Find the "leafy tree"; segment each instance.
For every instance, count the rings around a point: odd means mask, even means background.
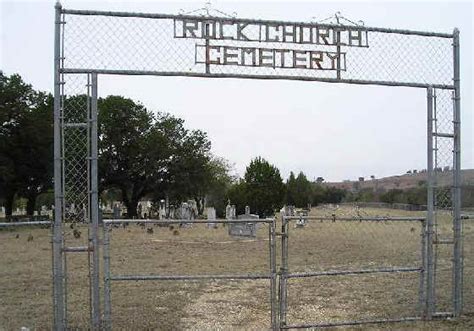
[[[210,149],[211,145],[205,133],[199,130],[190,131],[184,128],[184,121],[168,114],[159,113],[155,115],[146,109],[143,105],[136,103],[132,100],[118,96],[110,96],[99,100],[99,163],[102,188],[114,188],[120,190],[122,200],[126,207],[129,217],[137,217],[137,208],[139,200],[147,196],[157,200],[168,196],[171,201],[181,201],[191,198],[195,199],[201,212],[203,208],[203,201],[213,175],[212,168],[209,163],[211,158]]]
[[[328,203],[339,203],[343,200],[346,195],[346,191],[343,189],[341,189],[333,187],[328,187],[327,189],[326,187],[325,198],[325,202]]]
[[[159,185],[167,174],[169,160],[172,153],[168,142],[168,138],[155,122],[154,116],[144,106],[124,97],[116,96],[109,96],[104,99],[99,99],[98,104],[99,112],[98,116],[99,122],[99,172],[101,184],[101,189],[112,187],[120,190],[123,201],[127,209],[129,217],[137,216],[137,208],[139,200],[154,190],[155,185]]]
[[[250,204],[248,199],[247,192],[247,184],[244,179],[240,179],[231,186],[227,194],[227,198],[230,203],[236,206],[236,212],[239,214],[243,214],[245,211],[245,206]]]
[[[474,207],[474,186],[473,184],[465,183],[461,188],[461,200],[462,198],[461,204],[463,208],[470,208]]]
[[[246,194],[247,200],[252,210],[253,210],[262,217],[273,214],[274,210],[281,208],[285,192],[285,190],[279,170],[264,159],[259,156],[251,161],[250,165],[246,169],[245,178]]]
[[[49,209],[50,207],[54,205],[54,191],[52,188],[44,192],[37,197],[36,206],[37,208],[41,208],[41,206],[45,206]]]
[[[35,208],[37,197],[52,188],[53,166],[53,99],[51,95],[37,92],[35,100],[35,106],[24,116],[20,122],[22,129],[20,133],[20,140],[22,144],[22,162],[18,169],[20,177],[20,187],[19,194],[23,197],[27,199],[26,211],[28,215],[33,215]]]
[[[169,181],[167,187],[164,192],[167,194],[171,201],[179,202],[188,199],[194,199],[197,205],[198,213],[202,215],[206,196],[214,176],[214,169],[210,163],[211,159],[210,150],[211,144],[207,137],[206,133],[199,130],[188,131],[184,130],[184,135],[181,141],[177,141],[174,155],[171,161],[169,171]]]
[[[293,172],[292,170],[286,184],[286,204],[289,205],[295,205],[297,188],[296,187],[296,178]]]
[[[21,130],[20,123],[22,117],[28,111],[29,105],[33,103],[34,92],[31,86],[23,82],[19,75],[14,75],[8,77],[0,73],[0,121],[1,125],[0,130],[0,194],[4,202],[7,216],[11,215],[15,196],[20,188],[18,169],[19,161],[16,154],[18,151],[18,137]]]
[[[52,97],[48,94],[35,91],[32,87],[24,82],[19,75],[6,76],[0,73],[0,181],[0,195],[3,197],[7,216],[11,215],[15,196],[24,196],[27,200],[27,214],[33,214],[37,196],[51,187],[52,183],[52,144],[53,140],[52,133]]]
[[[403,190],[399,189],[391,189],[380,196],[380,200],[383,202],[388,203],[406,203],[406,202],[404,198],[404,194]]]
[[[300,172],[297,177],[296,180],[296,187],[297,189],[296,194],[296,198],[295,203],[296,207],[303,208],[310,204],[312,200],[312,188],[311,184],[306,177],[303,172]]]
[[[207,192],[206,197],[206,205],[215,207],[217,215],[220,217],[225,215],[225,207],[228,201],[227,194],[234,180],[234,179],[230,174],[231,166],[228,161],[222,158],[217,157],[213,157],[208,164],[208,166],[212,175],[208,184]]]
[[[326,193],[327,189],[323,186],[317,182],[314,186],[313,184],[312,193],[312,205],[313,205],[317,206],[318,204],[327,202],[327,195]]]
[[[427,201],[427,188],[425,184],[424,186],[420,186],[406,190],[405,194],[406,196],[406,203],[416,205],[426,205]]]
[[[371,188],[363,188],[365,189],[361,189],[358,193],[358,201],[365,202],[370,202],[375,201],[375,193],[373,189]]]
[[[296,178],[295,177],[293,172],[291,172],[288,180],[286,186],[287,200],[287,204],[294,205],[299,208],[307,207],[306,206],[313,201],[312,192],[312,186],[303,172],[300,172]]]

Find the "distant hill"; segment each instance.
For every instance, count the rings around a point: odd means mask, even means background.
[[[425,183],[427,178],[427,172],[419,172],[415,173],[373,179],[367,178],[362,181],[357,180],[353,181],[333,182],[326,182],[322,184],[329,187],[334,187],[349,190],[359,190],[367,188],[386,190],[397,189],[407,189],[419,186]],[[464,169],[461,173],[463,186],[470,186],[474,185],[474,169]],[[450,170],[439,174],[438,179],[438,186],[450,186],[452,182]]]

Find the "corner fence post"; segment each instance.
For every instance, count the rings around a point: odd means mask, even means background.
[[[463,266],[462,222],[461,217],[461,153],[460,106],[460,57],[459,30],[456,28],[453,33],[453,60],[454,76],[453,80],[454,84],[453,117],[454,146],[453,151],[453,166],[454,170],[453,183],[453,230],[454,240],[453,255],[454,259],[453,264],[453,312],[455,317],[461,316],[462,310],[462,294]]]
[[[64,330],[66,325],[64,281],[63,253],[62,248],[63,244],[62,221],[63,217],[62,202],[63,198],[62,185],[61,137],[61,106],[60,97],[61,91],[60,87],[61,83],[60,65],[61,61],[61,47],[60,43],[61,37],[61,5],[58,1],[55,6],[55,26],[54,49],[54,121],[53,129],[54,135],[54,216],[52,245],[53,255],[53,259],[52,263],[53,267],[52,277],[53,285],[53,330]]]
[[[427,90],[427,173],[428,177],[427,182],[427,217],[424,228],[426,241],[426,290],[425,297],[426,297],[423,317],[428,320],[431,319],[434,312],[434,253],[433,247],[434,235],[434,206],[433,157],[434,150],[433,147],[433,91],[432,87],[428,87]]]

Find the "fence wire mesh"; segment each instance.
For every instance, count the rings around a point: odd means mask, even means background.
[[[413,317],[419,309],[418,293],[419,289],[419,275],[415,273],[404,273],[394,274],[364,275],[346,275],[326,277],[289,279],[288,284],[288,312],[287,325],[310,324],[339,323],[347,321],[358,321],[396,318]]]
[[[313,324],[336,323],[354,320],[369,320],[413,317],[421,314],[423,291],[421,280],[425,276],[421,273],[423,266],[423,221],[424,213],[380,208],[361,208],[354,206],[325,205],[312,210],[310,218],[302,225],[297,219],[290,222],[288,232],[288,249],[281,254],[287,254],[287,313],[285,321],[287,326]],[[411,218],[404,221],[390,221],[391,217],[400,218]],[[407,270],[400,272],[390,270]]]
[[[433,128],[434,134],[434,199],[435,252],[435,305],[437,310],[443,312],[448,312],[452,310],[452,291],[453,263],[454,259],[452,242],[454,237],[453,228],[453,196],[454,141],[453,137],[454,131],[453,91],[447,90],[435,89],[433,96],[434,118],[434,124]]]
[[[209,64],[209,74],[225,74],[333,79],[395,82],[452,86],[452,39],[448,36],[430,36],[373,31],[369,28],[334,26],[319,26],[313,23],[295,23],[255,21],[242,23],[237,19],[177,16],[166,18],[132,17],[65,14],[64,19],[64,68],[84,70],[115,70],[164,73],[206,73],[206,68]],[[203,31],[208,31],[210,38],[203,36]],[[340,35],[340,42],[334,42],[336,35]],[[355,40],[348,42],[351,35]]]
[[[463,263],[464,267],[463,290],[463,296],[464,300],[463,306],[464,312],[470,314],[470,315],[474,314],[474,277],[471,276],[474,274],[474,215],[469,219],[463,220],[463,236],[464,252]]]
[[[89,201],[89,163],[90,125],[89,120],[88,75],[63,75],[62,119],[62,135],[63,181],[64,203],[65,219],[69,221],[84,221],[88,220]]]
[[[110,289],[111,322],[113,327],[130,328],[152,328],[158,325],[168,328],[200,329],[231,328],[245,321],[246,326],[250,329],[271,329],[271,295],[277,291],[271,289],[271,273],[275,271],[273,256],[274,237],[270,231],[271,224],[259,223],[256,238],[230,237],[228,233],[228,224],[220,224],[210,227],[205,224],[161,224],[129,223],[124,221],[120,224],[107,224],[104,257],[108,262],[104,264],[104,272],[110,280],[105,289]],[[189,280],[181,279],[189,276],[196,277],[216,276],[217,280],[204,278]],[[167,279],[142,279],[147,277],[164,277]],[[251,275],[263,277],[263,279],[251,279]],[[217,279],[221,276],[237,278]],[[123,277],[129,277],[128,281],[124,281]],[[153,314],[158,310],[161,314]]]

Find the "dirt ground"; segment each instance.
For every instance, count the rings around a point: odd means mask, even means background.
[[[236,281],[142,281],[130,282],[116,281],[111,284],[113,329],[139,330],[143,329],[172,330],[262,330],[270,328],[269,280],[240,280]],[[123,228],[114,228],[111,233],[111,270],[113,275],[126,274],[192,274],[267,273],[269,269],[268,250],[268,226],[261,224],[256,240],[230,238],[225,227],[209,230],[204,224],[185,228],[151,226],[153,234],[136,224]],[[289,244],[289,272],[332,270],[346,270],[381,267],[415,267],[421,264],[421,226],[415,222],[390,222],[379,224],[372,222],[309,222],[305,228],[290,227]],[[291,279],[288,288],[288,324],[339,321],[358,319],[393,318],[419,315],[419,273],[401,273],[392,274],[354,275]],[[28,228],[0,232],[0,330],[19,330],[22,326],[39,330],[51,329],[51,254],[50,229]],[[474,220],[465,223],[465,259],[464,296],[466,315],[457,321],[413,322],[372,326],[371,329],[438,329],[447,330],[474,329],[474,259]],[[68,276],[68,326],[72,329],[88,329],[89,301],[87,257],[84,253],[70,253],[67,260]],[[451,246],[438,247],[437,284],[436,302],[440,311],[449,311],[451,303]],[[312,214],[345,216],[366,215],[388,216],[393,215],[404,216],[423,215],[423,213],[378,209],[362,209],[321,207],[313,209]],[[74,238],[72,229],[66,227],[67,245],[72,246],[87,244],[87,229],[80,226],[81,238]],[[447,238],[450,233],[449,215],[440,215],[438,231]],[[279,244],[277,249],[278,265],[280,249]]]

